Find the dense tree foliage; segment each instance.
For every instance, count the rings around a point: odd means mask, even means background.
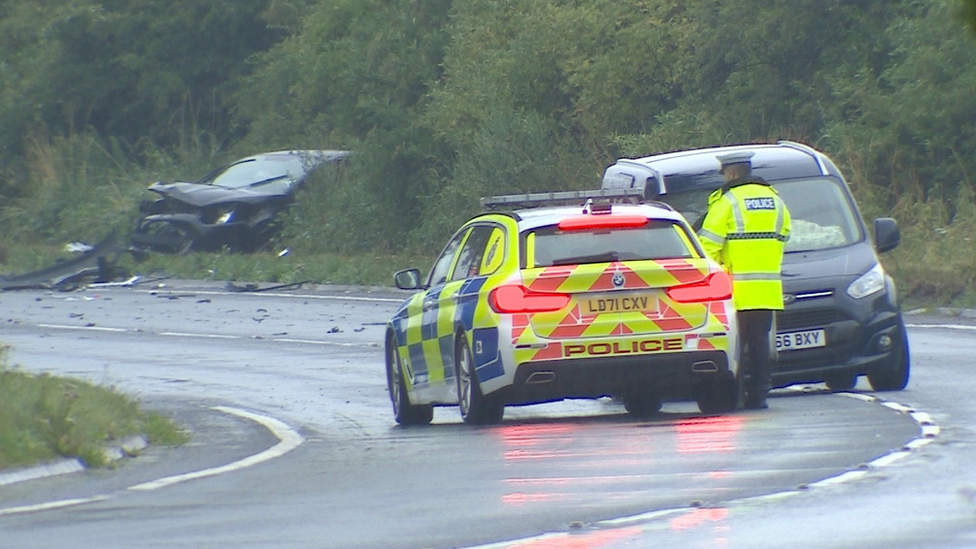
[[[358,152],[343,181],[324,181],[292,219],[287,234],[309,249],[357,250],[439,245],[457,222],[477,209],[478,196],[507,192],[595,187],[603,168],[621,155],[642,155],[688,147],[790,138],[823,148],[840,161],[870,213],[897,212],[911,220],[921,204],[937,204],[943,224],[972,202],[976,157],[976,39],[975,0],[773,0],[759,4],[745,0],[403,0],[234,0],[154,2],[147,0],[0,0],[0,155],[0,196],[8,207],[22,172],[38,135],[86,135],[137,162],[145,160],[144,142],[158,155],[168,155],[204,134],[224,156],[291,147],[347,148]],[[206,171],[200,166],[183,166],[194,176]]]
[[[146,141],[157,147],[175,147],[195,132],[207,132],[228,142],[239,136],[230,125],[231,99],[251,67],[246,60],[255,53],[268,50],[286,35],[284,0],[176,0],[162,3],[148,0],[3,0],[0,4],[0,120],[0,160],[21,169],[26,136],[39,127],[59,136],[92,131],[135,152]],[[11,179],[18,179],[7,169],[0,195],[11,194]]]

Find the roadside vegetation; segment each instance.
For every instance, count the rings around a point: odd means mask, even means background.
[[[177,276],[223,280],[389,284],[392,271],[406,266],[426,267],[457,225],[477,210],[480,196],[515,192],[593,188],[613,160],[685,148],[788,139],[808,143],[828,153],[843,169],[868,221],[883,215],[899,220],[903,244],[882,258],[907,305],[976,306],[976,180],[976,62],[976,13],[973,0],[799,0],[758,6],[746,0],[695,3],[661,0],[443,0],[397,4],[378,0],[216,0],[201,8],[182,3],[164,8],[149,0],[110,4],[99,0],[64,0],[59,10],[33,3],[12,3],[0,9],[0,73],[10,85],[0,91],[0,273],[24,272],[62,256],[68,242],[94,243],[113,230],[124,243],[151,181],[196,179],[224,161],[262,151],[292,148],[348,149],[356,152],[342,181],[314,177],[282,224],[281,236],[266,253],[246,257],[229,254],[195,254],[126,265],[141,274],[160,271]]]
[[[131,435],[142,434],[153,444],[168,445],[182,444],[188,438],[171,421],[158,414],[145,411],[137,403],[111,387],[104,387],[78,380],[44,374],[36,375],[8,366],[4,357],[4,349],[0,347],[0,469],[32,464],[62,457],[78,458],[88,466],[106,465],[104,447]]]

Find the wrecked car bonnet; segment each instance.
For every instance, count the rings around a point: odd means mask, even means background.
[[[278,197],[285,197],[292,193],[294,180],[281,180],[272,182],[253,188],[240,188],[232,189],[211,185],[205,185],[184,182],[172,183],[157,182],[150,186],[149,190],[172,199],[197,207],[203,207],[215,204],[230,202],[259,203]]]

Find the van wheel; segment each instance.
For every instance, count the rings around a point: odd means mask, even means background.
[[[868,379],[874,391],[897,391],[905,389],[908,383],[910,375],[910,355],[907,334],[902,320],[897,331],[893,336],[894,345],[885,366],[868,374]]]
[[[697,402],[700,412],[707,415],[725,414],[732,412],[736,409],[739,398],[739,384],[733,376],[729,374],[704,383],[698,396]]]
[[[400,425],[427,425],[433,420],[433,405],[414,405],[410,402],[399,352],[395,338],[391,335],[387,345],[387,372],[388,388],[393,407],[395,419]]]
[[[482,394],[476,372],[473,357],[464,334],[459,334],[456,355],[457,372],[456,379],[460,413],[463,421],[470,425],[482,425],[493,424],[501,422],[504,414],[504,405],[496,400],[489,398]]]
[[[646,418],[654,415],[660,411],[663,405],[662,400],[654,394],[633,394],[624,397],[624,406],[626,410],[631,416],[639,418]]]
[[[857,376],[852,372],[835,372],[825,375],[824,381],[830,391],[839,392],[848,391],[854,388],[857,382]]]

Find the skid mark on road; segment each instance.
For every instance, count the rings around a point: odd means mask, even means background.
[[[298,447],[305,440],[299,433],[286,424],[274,418],[240,409],[223,406],[217,406],[212,409],[256,422],[265,427],[280,440],[276,445],[259,453],[223,466],[162,478],[154,481],[138,484],[127,488],[128,491],[152,491],[176,484],[193,480],[237,471],[282,456]],[[113,495],[100,495],[92,497],[63,500],[33,505],[0,509],[0,517],[9,515],[31,513],[71,507],[108,500]]]

